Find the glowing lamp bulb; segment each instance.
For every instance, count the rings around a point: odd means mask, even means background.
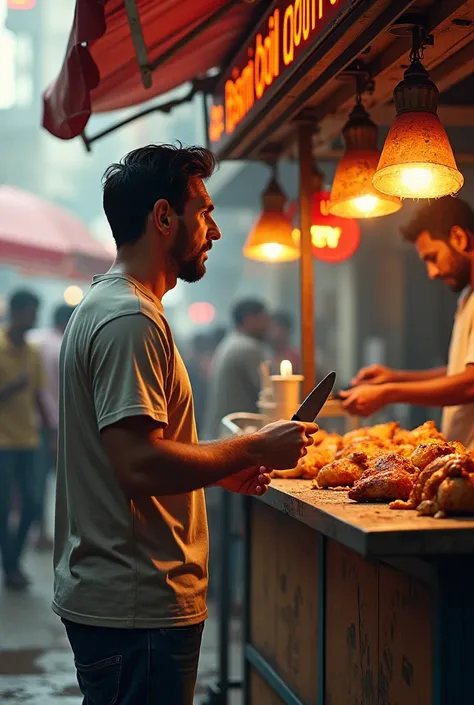
[[[278,260],[281,256],[283,252],[283,246],[279,244],[275,243],[266,243],[261,246],[262,252],[265,258],[269,260]]]
[[[280,375],[283,377],[289,377],[293,374],[292,364],[290,360],[282,360],[280,366]]]
[[[353,203],[359,212],[365,215],[369,215],[374,211],[377,206],[379,200],[377,196],[371,195],[364,195],[353,199]]]
[[[429,188],[432,182],[433,176],[430,170],[426,168],[412,167],[406,167],[401,170],[401,175],[400,175],[403,186],[414,192],[422,192]]]

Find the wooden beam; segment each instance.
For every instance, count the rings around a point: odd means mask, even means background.
[[[311,229],[312,182],[313,178],[312,140],[313,126],[307,122],[301,122],[298,126],[297,140],[298,146],[299,174],[299,185],[300,235],[300,286],[301,308],[301,345],[302,369],[304,377],[303,390],[305,396],[311,391],[315,383],[315,308],[314,299],[315,295]]]
[[[445,127],[470,127],[474,126],[474,105],[440,105],[438,109],[438,116]],[[385,126],[391,126],[395,117],[395,108],[393,104],[386,104],[377,107],[371,111],[371,116],[378,125]]]

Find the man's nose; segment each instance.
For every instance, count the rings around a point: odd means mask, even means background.
[[[212,218],[211,220],[208,231],[208,235],[209,239],[214,240],[219,240],[222,236],[222,234],[218,226]]]

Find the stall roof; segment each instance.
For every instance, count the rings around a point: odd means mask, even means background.
[[[288,36],[293,0],[274,0],[269,11],[242,46],[241,50],[224,69],[214,94],[210,134],[212,145],[220,157],[229,159],[262,158],[273,152],[290,152],[294,144],[295,120],[310,121],[314,126],[314,155],[324,157],[331,153],[354,101],[355,81],[347,73],[355,60],[362,61],[376,82],[374,94],[364,98],[373,119],[382,126],[391,124],[395,113],[391,101],[393,90],[407,67],[412,37],[399,35],[413,23],[422,24],[434,37],[434,47],[427,47],[423,62],[441,92],[440,116],[448,127],[472,126],[474,119],[474,101],[471,77],[474,72],[474,0],[341,0],[319,0],[320,19],[313,24],[304,42],[299,36],[296,49],[297,23],[293,22],[293,38]],[[247,92],[241,95],[239,80],[243,85],[250,70],[248,55],[257,48],[258,33],[266,35],[277,22],[275,13],[278,9],[280,32],[278,38],[274,40],[277,69],[259,94]],[[471,89],[466,92],[466,81]]]
[[[225,62],[230,50],[247,28],[264,10],[266,3],[250,2],[243,0],[159,0],[76,0],[75,14],[64,61],[58,77],[45,91],[44,100],[43,126],[54,135],[62,139],[70,139],[82,133],[92,113],[111,111],[141,103],[166,92],[203,74]]]

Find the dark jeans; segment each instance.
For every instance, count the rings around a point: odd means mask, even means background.
[[[48,434],[42,430],[41,444],[36,453],[36,463],[34,477],[34,485],[37,509],[37,514],[35,517],[35,521],[40,529],[44,529],[45,519],[45,515],[46,493],[48,476],[54,468],[55,460],[52,456],[50,447]]]
[[[8,450],[0,449],[0,549],[2,560],[2,565],[5,575],[18,569],[21,556],[30,527],[37,514],[37,506],[34,477],[35,470],[36,450]],[[11,517],[13,502],[13,491],[16,486],[21,504],[20,519],[16,528],[11,527]]]
[[[121,629],[85,626],[63,620],[73,652],[79,685],[84,696],[83,705],[192,705],[194,694],[201,641],[204,623],[195,626],[164,629]]]

